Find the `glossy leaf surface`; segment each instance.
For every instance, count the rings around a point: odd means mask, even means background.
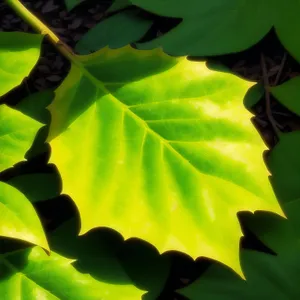
[[[49,138],[52,149],[52,161],[58,168],[63,180],[63,192],[71,196],[79,209],[81,217],[81,234],[97,226],[111,227],[121,233],[125,238],[139,237],[153,244],[159,251],[176,250],[185,252],[195,258],[203,255],[222,261],[239,272],[238,246],[241,233],[236,213],[241,210],[269,210],[280,214],[281,210],[274,196],[268,181],[268,174],[262,159],[262,153],[265,147],[250,120],[251,115],[243,106],[241,99],[252,84],[230,74],[209,70],[204,63],[193,63],[184,57],[172,58],[159,51],[140,51],[126,47],[116,50],[104,49],[92,55],[77,57],[67,78],[57,90],[54,102],[49,106],[52,116]]]
[[[96,281],[90,275],[80,273],[71,265],[72,261],[53,252],[48,256],[39,248],[36,247],[32,249],[28,249],[6,254],[0,256],[1,279],[0,286],[1,299],[5,300],[18,299],[26,299],[30,300],[35,299],[55,300],[59,299],[64,300],[97,300],[101,299],[106,300],[115,300],[116,293],[119,300],[139,300],[143,292],[129,285],[118,286]]]

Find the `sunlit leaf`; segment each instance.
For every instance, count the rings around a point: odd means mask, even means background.
[[[81,217],[81,234],[97,226],[111,227],[121,233],[125,238],[139,237],[153,244],[159,251],[176,250],[185,252],[194,258],[201,256],[207,256],[224,262],[240,273],[238,248],[241,231],[236,214],[240,210],[269,210],[280,214],[281,210],[274,196],[268,180],[268,173],[262,159],[262,153],[265,147],[250,120],[251,114],[244,108],[241,100],[252,84],[230,74],[211,70],[203,63],[191,62],[184,57],[176,58],[170,57],[159,51],[140,51],[127,47],[116,50],[104,49],[92,55],[77,57],[68,76],[56,92],[56,98],[49,108],[52,116],[49,138],[52,149],[51,161],[57,165],[63,181],[63,192],[71,196],[78,207]]]

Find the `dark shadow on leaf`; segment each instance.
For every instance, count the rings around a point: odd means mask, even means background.
[[[6,282],[13,276],[19,272],[22,272],[22,270],[27,264],[28,260],[28,256],[32,248],[30,244],[23,241],[18,240],[4,237],[0,237],[0,284],[5,281]]]
[[[155,39],[164,34],[167,33],[176,27],[182,22],[182,18],[173,18],[160,16],[144,10],[139,8],[140,12],[139,16],[140,16],[144,19],[150,20],[153,21],[153,24],[146,34],[145,34],[143,38],[135,43],[140,44],[148,42]]]
[[[242,249],[253,250],[262,252],[273,255],[276,255],[276,252],[275,252],[264,244],[260,239],[258,239],[256,235],[251,231],[247,225],[246,220],[247,219],[248,221],[250,217],[254,216],[255,215],[251,213],[242,211],[244,212],[240,212],[237,214],[242,230],[244,236],[241,239],[241,245]]]
[[[158,300],[169,299],[175,299],[170,297],[172,296],[179,300],[187,299],[183,296],[178,294],[173,291],[182,288],[190,284],[203,274],[211,264],[214,261],[205,257],[200,257],[195,260],[186,254],[181,252],[175,251],[169,251],[163,254],[164,255],[169,256],[171,260],[171,268],[168,279],[164,288],[164,289],[158,299]]]
[[[36,210],[42,221],[44,228],[49,232],[53,231],[63,223],[70,219],[74,217],[78,217],[78,212],[77,208],[74,203],[69,196],[63,195],[45,201],[41,201],[33,203]]]
[[[160,255],[155,247],[139,239],[133,238],[124,241],[122,235],[111,229],[103,227],[94,229],[81,236],[78,236],[80,227],[79,218],[73,218],[66,222],[49,235],[49,242],[52,249],[62,255],[72,259],[76,259],[73,265],[77,270],[83,273],[88,273],[96,279],[111,284],[133,284],[137,287],[150,292],[143,296],[143,300],[155,300],[159,296],[163,289],[170,270],[171,258],[167,255]]]

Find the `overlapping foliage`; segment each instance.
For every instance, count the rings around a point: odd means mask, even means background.
[[[295,58],[300,58],[297,39],[298,27],[286,22],[299,10],[297,1],[273,3],[272,10],[268,1],[177,1],[175,6],[168,1],[124,0],[114,2],[109,11],[115,13],[86,33],[75,49],[80,55],[68,52],[71,68],[68,75],[56,90],[34,94],[23,100],[13,109],[1,103],[0,110],[0,172],[12,167],[26,155],[33,158],[47,140],[51,147],[50,163],[55,165],[59,173],[34,173],[15,176],[5,183],[0,181],[1,236],[30,242],[11,246],[11,241],[4,240],[0,257],[1,278],[0,291],[5,300],[21,297],[28,299],[141,299],[157,299],[166,282],[171,264],[170,257],[164,252],[170,250],[181,251],[194,258],[204,256],[217,260],[198,280],[179,292],[193,299],[205,296],[211,299],[263,299],[272,292],[277,299],[298,298],[300,292],[297,287],[298,257],[299,178],[297,153],[298,133],[282,134],[268,161],[268,167],[272,174],[271,180],[277,199],[269,182],[269,173],[263,159],[264,143],[251,122],[251,113],[243,106],[243,99],[252,95],[247,92],[254,84],[232,74],[222,67],[189,60],[185,55],[213,55],[243,50],[257,42],[274,26],[282,42]],[[0,97],[17,86],[28,76],[38,61],[45,27],[40,34],[0,33]],[[45,232],[32,204],[55,197],[62,193],[70,196],[76,205],[80,216],[61,223],[55,231]],[[241,249],[241,266],[239,258],[239,243],[242,233],[237,216],[238,211],[267,211],[275,215],[256,214],[249,216],[249,227],[278,256]],[[182,18],[182,22],[161,37],[145,43],[138,42],[153,24],[151,19],[143,19],[140,8],[163,16]],[[279,101],[298,115],[300,110],[296,101],[300,81],[296,78],[269,90]],[[8,4],[31,25],[39,29],[38,19],[25,13],[26,9],[16,0],[6,0]],[[131,238],[139,238],[151,244],[153,248],[137,247]],[[81,1],[65,1],[69,10],[74,9]],[[116,231],[113,236],[101,230],[104,226]],[[269,279],[276,275],[281,285],[274,285]],[[278,198],[289,220],[282,219],[283,213],[277,200]],[[259,21],[250,27],[255,12]],[[18,282],[22,282],[22,289],[14,289]],[[127,44],[137,42],[135,48]],[[175,58],[167,54],[182,55]],[[259,18],[267,12],[268,17]],[[158,47],[163,49],[143,50]]]

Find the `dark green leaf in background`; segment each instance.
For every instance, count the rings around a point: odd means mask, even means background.
[[[95,51],[100,49],[106,46],[113,49],[122,47],[126,45],[134,42],[140,39],[145,34],[152,24],[152,20],[147,20],[139,16],[137,9],[130,9],[132,10],[127,10],[114,15],[104,20],[88,31],[81,39],[77,44],[75,49],[78,53],[83,54],[88,54]]]

